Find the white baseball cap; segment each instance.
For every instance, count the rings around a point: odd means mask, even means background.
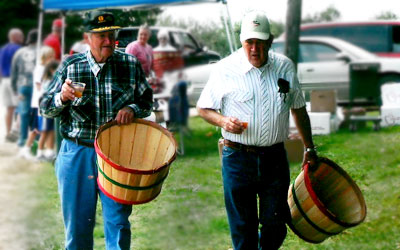
[[[265,13],[261,11],[252,11],[248,13],[247,13],[242,20],[241,26],[240,41],[243,42],[248,39],[252,39],[268,40],[270,36],[270,24],[268,19]]]

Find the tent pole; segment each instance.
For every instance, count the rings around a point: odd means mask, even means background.
[[[235,51],[239,48],[238,47],[234,34],[234,30],[232,25],[232,21],[229,10],[227,2],[227,0],[224,0],[223,2],[225,5],[226,12],[228,17],[228,23],[229,27],[228,25],[230,31],[233,42],[233,47]]]
[[[40,0],[39,8],[39,12],[38,29],[38,35],[36,49],[36,65],[38,65],[39,64],[40,56],[39,56],[41,44],[42,38],[43,20],[44,11],[43,10],[43,0]]]
[[[62,18],[62,25],[61,42],[61,61],[63,61],[64,57],[63,59],[65,48],[65,29],[66,23],[65,16],[65,12],[61,12]]]
[[[229,45],[230,49],[230,52],[233,53],[234,51],[232,42],[231,33],[229,29],[229,26],[227,20],[227,16],[226,18],[225,14],[222,14],[222,17],[223,19],[226,32]],[[225,1],[220,2],[223,4],[224,4]]]

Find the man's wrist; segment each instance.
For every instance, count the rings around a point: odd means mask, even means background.
[[[305,152],[312,152],[316,153],[317,152],[317,148],[314,146],[312,147],[305,147]]]

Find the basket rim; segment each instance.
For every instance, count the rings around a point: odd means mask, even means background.
[[[364,221],[366,217],[367,210],[365,200],[363,196],[361,191],[355,182],[341,167],[331,160],[327,158],[323,157],[319,157],[319,162],[324,163],[335,170],[344,178],[349,182],[355,192],[357,197],[362,204],[362,209],[363,213],[362,218],[358,221],[351,223],[346,222],[340,219],[326,208],[324,204],[322,203],[313,189],[309,175],[309,163],[305,164],[303,169],[304,173],[304,180],[306,188],[310,195],[310,196],[316,205],[320,210],[323,213],[330,219],[334,222],[344,227],[352,227],[357,225]]]
[[[139,118],[134,118],[134,121],[130,124],[134,123],[143,124],[153,127],[159,130],[164,134],[171,140],[175,147],[174,153],[170,159],[165,163],[157,168],[150,170],[144,170],[128,168],[114,162],[105,155],[98,144],[98,138],[101,132],[113,126],[118,126],[117,121],[113,120],[104,124],[97,130],[94,145],[96,153],[106,162],[111,166],[116,169],[125,172],[137,174],[145,174],[150,175],[158,172],[169,166],[176,158],[177,154],[176,147],[177,149],[177,144],[175,139],[171,133],[166,129],[157,123]]]

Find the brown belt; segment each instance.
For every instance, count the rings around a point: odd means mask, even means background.
[[[245,145],[240,143],[229,141],[231,140],[224,139],[224,145],[233,149],[247,152],[258,153],[262,153],[269,152],[276,149],[283,148],[283,143],[278,143],[271,146],[260,147],[256,146]]]

